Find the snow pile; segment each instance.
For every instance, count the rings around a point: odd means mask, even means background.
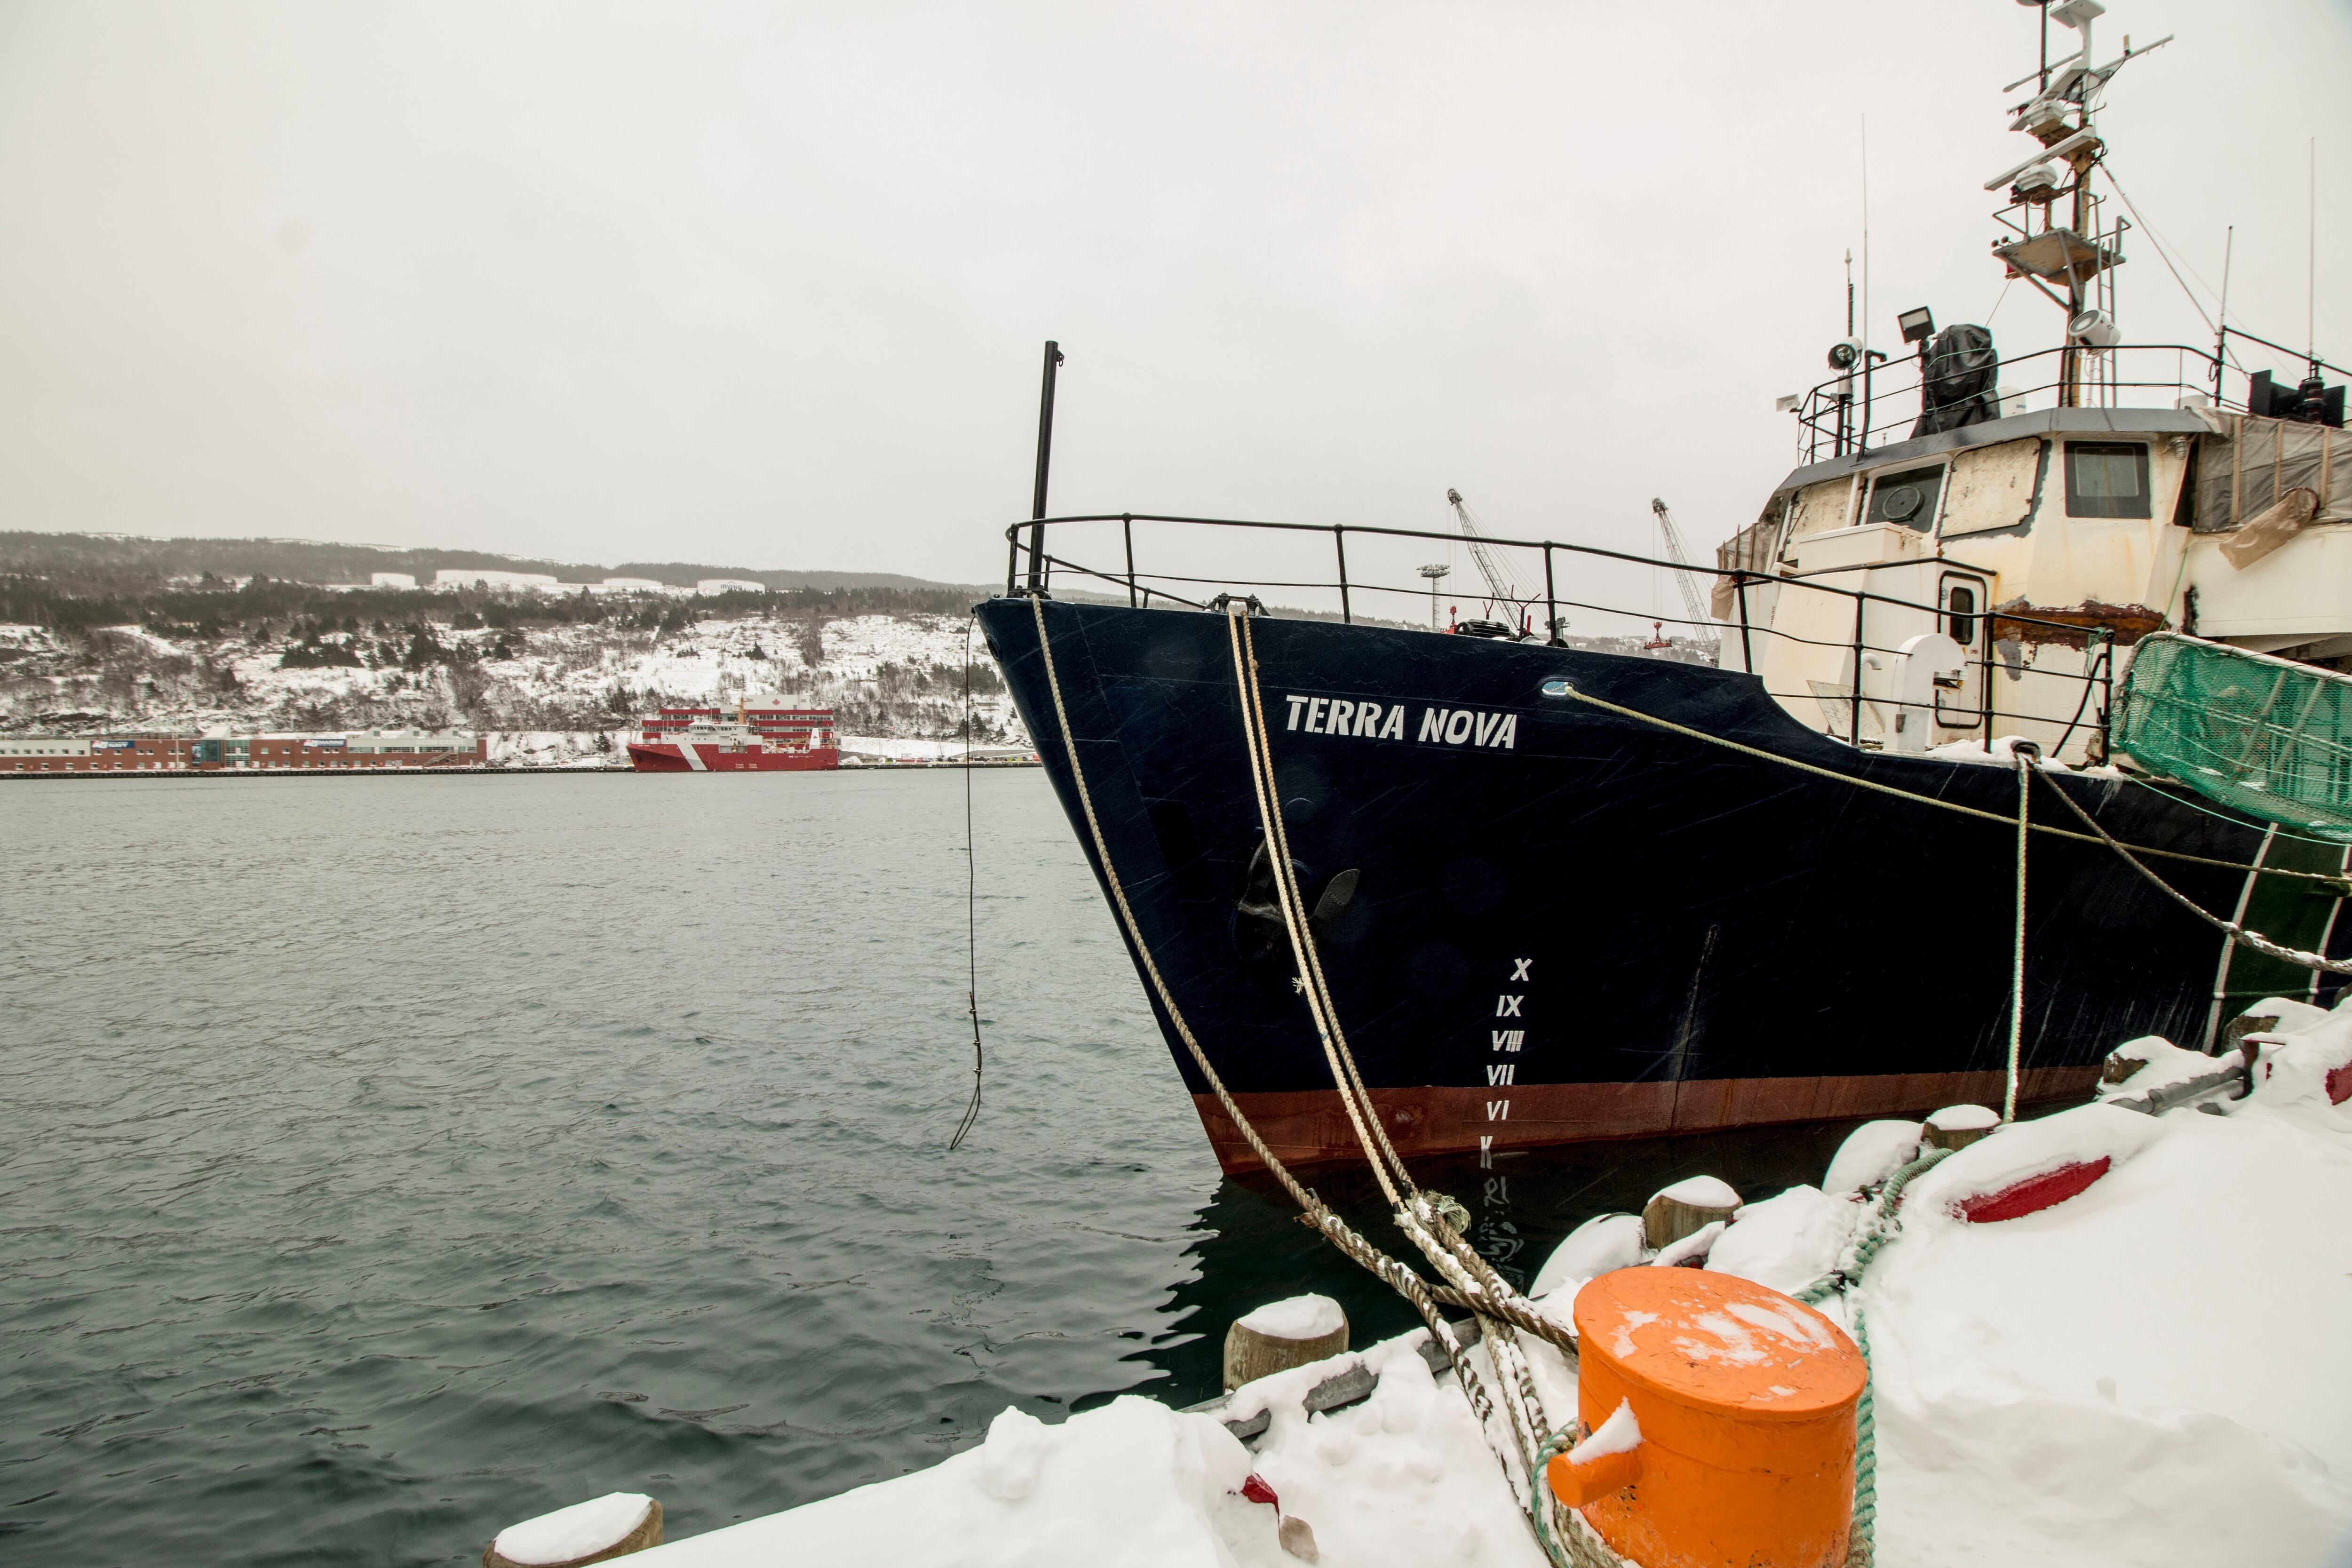
[[[2249,1013],[2276,1016],[2279,1026],[2270,1032],[2247,1035],[2244,1041],[2256,1051],[2252,1071],[2256,1087],[2252,1098],[2289,1116],[2308,1131],[2336,1135],[2352,1134],[2352,1005],[2340,1005],[2332,1015],[2292,1001],[2274,999],[2257,1004]]]
[[[1899,1239],[1881,1255],[1857,1296],[1868,1317],[1877,1384],[1882,1558],[1922,1564],[2313,1563],[2352,1526],[2352,1429],[2341,1396],[2352,1379],[2352,1117],[2311,1107],[2308,1074],[2276,1075],[2223,1117],[2180,1109],[2156,1119],[2098,1104],[2005,1130],[1948,1159],[1911,1189]],[[1936,1198],[1969,1180],[1997,1180],[2060,1162],[2104,1158],[2111,1168],[2079,1194],[2038,1214],[1993,1224],[1966,1224]],[[2308,1135],[2322,1115],[2341,1122],[2334,1137]],[[2352,1012],[2330,1026],[2352,1032]]]
[[[1905,1218],[1935,1209],[1960,1213],[1966,1205],[2016,1189],[2028,1182],[2068,1169],[2095,1166],[2104,1160],[2108,1173],[2158,1140],[2167,1131],[2162,1120],[2107,1103],[2078,1106],[2039,1120],[2014,1123],[1954,1153],[1912,1183],[1904,1203]]]
[[[1844,1196],[1880,1184],[1896,1169],[1916,1158],[1923,1128],[1917,1121],[1885,1120],[1868,1121],[1850,1133],[1832,1161],[1821,1188],[1831,1195]]]
[[[598,731],[496,731],[485,737],[488,763],[493,766],[593,768],[627,767],[627,730],[602,731],[605,747],[597,746]]]
[[[1244,1328],[1273,1338],[1289,1340],[1318,1339],[1339,1331],[1346,1323],[1344,1313],[1335,1300],[1319,1294],[1306,1294],[1273,1302],[1253,1310],[1238,1321]]]
[[[1583,1282],[1602,1273],[1642,1263],[1645,1252],[1643,1223],[1639,1215],[1622,1213],[1600,1215],[1582,1224],[1557,1247],[1535,1278],[1528,1293],[1532,1298],[1544,1298],[1563,1292],[1559,1321],[1567,1323],[1566,1301]]]
[[[1736,1208],[1741,1201],[1736,1190],[1721,1179],[1711,1175],[1699,1175],[1685,1179],[1660,1190],[1654,1197],[1700,1208]]]
[[[881,758],[896,761],[954,761],[962,759],[967,748],[961,739],[926,739],[912,737],[842,734],[837,741],[844,754]],[[1034,754],[1031,749],[981,744],[970,748],[977,757],[1028,756]]]
[[[776,1564],[864,1563],[1099,1568],[1298,1568],[1278,1542],[1282,1518],[1305,1521],[1325,1563],[1381,1568],[1462,1563],[1543,1568],[1459,1390],[1435,1381],[1418,1351],[1426,1334],[1419,1331],[1357,1353],[1331,1358],[1248,1386],[1274,1417],[1254,1457],[1213,1415],[1176,1412],[1129,1395],[1050,1426],[1012,1408],[997,1416],[983,1445],[929,1469],[666,1546],[635,1559],[652,1568],[776,1568]],[[1298,1402],[1307,1388],[1360,1363],[1380,1379],[1370,1399],[1328,1415],[1307,1415]],[[1572,1383],[1548,1383],[1545,1396],[1573,1411]],[[1244,1488],[1277,1499],[1276,1506],[1248,1500]]]
[[[1708,1253],[1708,1269],[1738,1275],[1792,1295],[1830,1273],[1838,1264],[1863,1211],[1860,1204],[1848,1198],[1833,1197],[1811,1185],[1798,1185],[1772,1198],[1750,1204]]]
[[[2314,1564],[2352,1528],[2352,1005],[2332,1012],[2276,1010],[2277,1028],[2253,1037],[2255,1088],[2218,1115],[2183,1107],[2152,1117],[2102,1101],[1994,1131],[1918,1176],[1864,1281],[1821,1310],[1847,1329],[1866,1315],[1876,1408],[1879,1561],[1912,1568],[2203,1568],[2213,1563]],[[669,1546],[659,1568],[740,1568],[844,1561],[1291,1568],[1277,1531],[1301,1521],[1332,1568],[1484,1563],[1540,1568],[1543,1562],[1458,1386],[1428,1372],[1418,1332],[1248,1384],[1216,1415],[1179,1414],[1131,1396],[1050,1426],[1014,1410],[999,1416],[983,1446],[927,1471]],[[1919,1123],[1881,1121],[1855,1130],[1823,1179],[1748,1205],[1715,1238],[1706,1266],[1792,1292],[1851,1262],[1855,1229],[1881,1183],[1917,1152]],[[1543,1311],[1561,1319],[1584,1279],[1645,1260],[1638,1217],[1613,1214],[1585,1224],[1561,1244],[1535,1281]],[[2065,1199],[2019,1217],[1972,1223],[1957,1211],[1971,1198],[2063,1170],[2099,1169]],[[1563,1424],[1576,1413],[1573,1374],[1548,1345],[1521,1336],[1548,1414]],[[1378,1380],[1361,1404],[1308,1415],[1307,1391],[1360,1366]],[[1691,1352],[1745,1354],[1745,1335],[1805,1331],[1796,1313],[1744,1320]],[[1593,1457],[1638,1433],[1629,1406],[1578,1450]],[[1253,1453],[1220,1423],[1266,1415]],[[1261,1310],[1284,1325],[1323,1321],[1295,1300]]]
[[[1717,1220],[1709,1223],[1690,1235],[1670,1243],[1648,1260],[1653,1266],[1665,1268],[1696,1266],[1704,1262],[1713,1247],[1725,1231],[1727,1221]]]
[[[2000,1116],[1988,1107],[1975,1104],[1964,1103],[1940,1109],[1927,1117],[1926,1126],[1940,1132],[1984,1131],[2000,1125]]]
[[[1234,1414],[1245,1413],[1253,1402],[1242,1394],[1271,1397],[1272,1426],[1256,1446],[1255,1472],[1278,1494],[1283,1512],[1308,1521],[1328,1568],[1418,1568],[1439,1563],[1500,1564],[1514,1568],[1543,1568],[1544,1563],[1453,1374],[1434,1377],[1419,1352],[1427,1334],[1416,1332],[1271,1379],[1235,1394]],[[1361,1364],[1379,1377],[1371,1397],[1353,1406],[1309,1417],[1298,1405],[1306,1390],[1352,1363]],[[1574,1377],[1549,1346],[1521,1336],[1548,1412],[1561,1424],[1574,1418]],[[1253,1568],[1298,1568],[1290,1556],[1253,1557],[1236,1550],[1235,1560]],[[1481,1348],[1469,1352],[1491,1389],[1494,1376]]]
[[[2099,1100],[2141,1096],[2151,1090],[2210,1076],[2228,1064],[2201,1052],[2184,1049],[2159,1037],[2148,1036],[2126,1042],[2110,1053],[2095,1092]]]
[[[1984,742],[1973,740],[1953,742],[1929,749],[1926,755],[1954,763],[1997,766],[2012,773],[2015,769],[2014,742],[2026,737],[2004,736],[1994,739],[1989,750]],[[2042,771],[2074,774],[2077,777],[2120,780],[2126,775],[2112,764],[2069,766],[2046,754],[2038,764]]]
[[[655,1549],[632,1560],[656,1568],[774,1568],[777,1564],[881,1563],[1149,1568],[1279,1563],[1275,1511],[1238,1496],[1252,1467],[1251,1455],[1215,1419],[1179,1413],[1139,1397],[1125,1396],[1051,1427],[1013,1408],[999,1414],[982,1445],[924,1471]]]
[[[551,1564],[575,1561],[618,1544],[643,1524],[654,1503],[646,1494],[616,1492],[562,1509],[508,1528],[498,1534],[492,1545],[498,1554],[518,1564]]]

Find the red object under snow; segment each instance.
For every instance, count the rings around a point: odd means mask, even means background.
[[[1953,1206],[1960,1218],[1972,1223],[1996,1222],[2019,1217],[2049,1208],[2084,1191],[2111,1169],[2112,1158],[2104,1155],[2088,1162],[2074,1162],[1990,1193],[1979,1194],[1958,1202]]]

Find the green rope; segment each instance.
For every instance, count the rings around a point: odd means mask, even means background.
[[[1618,1555],[1576,1510],[1563,1507],[1559,1510],[1567,1530],[1556,1537],[1549,1523],[1548,1485],[1530,1487],[1529,1507],[1537,1539],[1554,1568],[1639,1568],[1638,1564]],[[1578,1440],[1578,1425],[1573,1423],[1547,1439],[1537,1450],[1538,1477],[1542,1476],[1553,1458],[1572,1448]]]
[[[1866,1379],[1857,1406],[1854,1498],[1846,1568],[1871,1568],[1874,1559],[1874,1524],[1876,1513],[1874,1422],[1874,1373],[1871,1365],[1868,1339],[1862,1307],[1856,1302],[1853,1309],[1853,1337],[1864,1357]]]
[[[1899,1231],[1895,1214],[1909,1184],[1954,1152],[1936,1147],[1897,1170],[1886,1179],[1855,1243],[1852,1261],[1794,1293],[1796,1300],[1817,1306],[1833,1296],[1843,1296],[1862,1280],[1874,1258]],[[1874,1374],[1861,1303],[1851,1301],[1852,1333],[1864,1362],[1865,1380],[1856,1411],[1855,1493],[1846,1568],[1870,1568],[1874,1559],[1874,1523],[1876,1514],[1874,1421]]]
[[[1843,1296],[1861,1281],[1878,1255],[1900,1232],[1896,1213],[1910,1184],[1953,1152],[1950,1149],[1934,1148],[1896,1170],[1883,1183],[1870,1213],[1863,1221],[1849,1262],[1794,1293],[1794,1299],[1812,1306]],[[1851,1333],[1864,1359],[1865,1380],[1856,1408],[1854,1499],[1845,1568],[1874,1568],[1876,1500],[1874,1373],[1861,1303],[1850,1300]],[[1576,1434],[1573,1425],[1548,1437],[1537,1451],[1528,1490],[1528,1505],[1535,1533],[1548,1558],[1558,1568],[1581,1568],[1585,1556],[1575,1550],[1580,1543],[1558,1541],[1549,1527],[1542,1477],[1551,1458],[1573,1447]]]
[[[1537,1452],[1528,1489],[1529,1509],[1538,1539],[1548,1559],[1558,1568],[1572,1568],[1562,1544],[1555,1541],[1549,1526],[1546,1475],[1550,1459],[1570,1448],[1573,1443],[1575,1427],[1573,1423],[1546,1439]]]

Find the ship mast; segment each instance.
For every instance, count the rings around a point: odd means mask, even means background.
[[[2126,36],[2122,54],[2104,66],[2096,64],[2092,25],[2106,9],[2100,0],[2021,0],[2042,11],[2041,62],[2036,71],[2007,86],[2009,91],[2034,82],[2036,95],[2016,108],[2012,130],[2033,135],[2042,151],[1985,184],[1988,192],[2010,185],[2010,205],[1995,216],[2015,237],[1992,247],[2012,279],[2023,278],[2066,313],[2065,341],[2061,353],[2060,406],[2082,406],[2095,358],[2120,340],[2113,318],[2112,268],[2120,262],[2121,221],[2109,235],[2101,233],[2092,177],[2105,149],[2093,123],[2098,95],[2124,62],[2171,41],[2171,35],[2134,51]],[[2053,19],[2078,34],[2080,48],[2054,63],[2049,59],[2048,25]],[[2068,222],[2063,226],[2051,222],[2051,208],[2061,195],[2071,197]],[[2072,173],[2071,184],[2063,185],[2056,163]]]

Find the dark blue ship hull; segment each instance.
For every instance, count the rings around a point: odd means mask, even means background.
[[[1750,677],[1676,662],[1394,629],[1261,617],[1252,624],[1290,847],[1309,903],[1351,869],[1356,891],[1318,927],[1323,960],[1343,1025],[1400,1152],[1474,1152],[1756,1124],[1921,1112],[1949,1102],[1999,1100],[2007,1060],[2015,830],[1826,779],[1542,692],[1555,677],[1614,703],[1853,777],[2013,816],[2018,781],[2008,769],[1856,751],[1798,725]],[[1278,929],[1252,910],[1251,866],[1261,838],[1223,616],[1048,601],[1044,611],[1070,725],[1108,847],[1162,974],[1223,1079],[1279,1156],[1307,1163],[1356,1152]],[[2149,1033],[2194,1046],[2206,1035],[2222,942],[2100,845],[2037,833],[2031,848],[2023,1090],[2029,1100],[2084,1092],[2114,1045]],[[2263,848],[2263,829],[2116,779],[2066,778],[2061,785],[2122,840],[2246,864]],[[1092,858],[1026,598],[996,598],[977,612],[1064,805]],[[1160,1023],[1226,1168],[1253,1163],[1161,1013]],[[2166,877],[2209,910],[2232,911],[2247,879],[2238,870],[2165,860]],[[2316,944],[2334,900],[2286,886],[2267,931]],[[2302,973],[2264,973],[2239,954],[2228,990],[2304,994]],[[2037,821],[2066,815],[2044,795]]]

